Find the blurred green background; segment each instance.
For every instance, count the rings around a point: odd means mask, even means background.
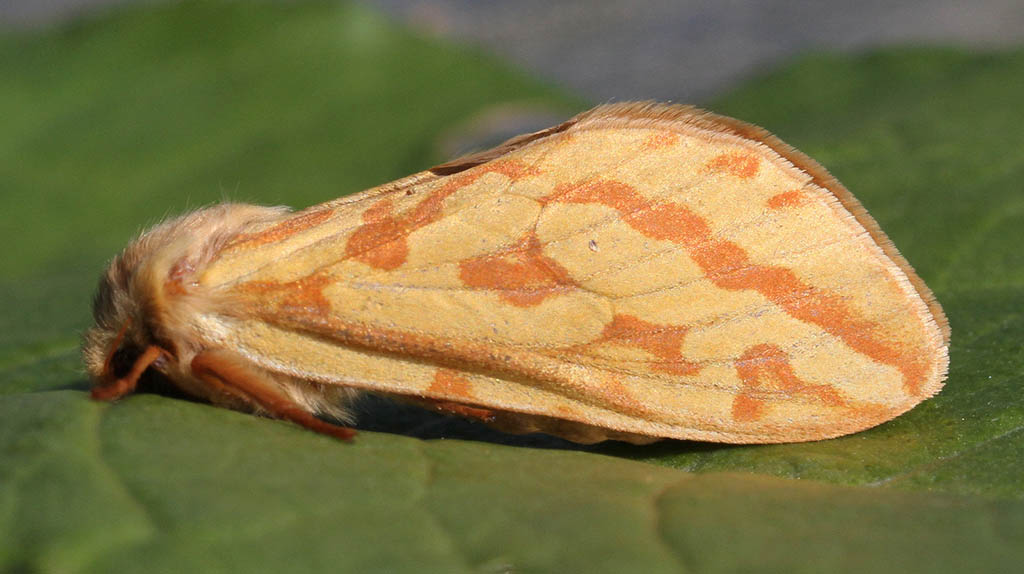
[[[1017,48],[1024,18],[1014,2],[985,2],[964,11],[955,3],[761,3],[543,3],[397,2],[152,2],[124,5],[71,1],[46,3],[8,2],[0,6],[0,171],[2,257],[0,278],[0,572],[223,571],[652,572],[1015,571],[1024,558],[1024,348],[1024,129],[1024,52]],[[645,448],[611,443],[584,449],[545,437],[509,438],[470,423],[371,402],[357,443],[346,446],[288,425],[166,397],[140,394],[112,406],[90,402],[77,350],[96,279],[105,261],[141,228],[173,213],[224,199],[304,207],[399,177],[464,151],[554,123],[596,102],[631,98],[684,99],[764,126],[824,163],[861,199],[940,298],[954,327],[950,378],[941,394],[891,423],[850,437],[810,444],[741,447],[670,441]]]

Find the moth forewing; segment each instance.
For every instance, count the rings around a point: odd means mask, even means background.
[[[130,381],[133,371],[111,373],[96,359],[119,352],[113,333],[124,328],[132,348],[161,348],[160,360],[150,365],[190,392],[227,406],[246,406],[326,432],[311,414],[343,411],[351,388],[397,396],[518,432],[543,431],[586,443],[607,438],[644,442],[661,437],[750,443],[813,440],[855,432],[891,419],[938,391],[946,374],[948,329],[939,304],[856,200],[819,165],[758,128],[690,108],[652,104],[621,104],[596,108],[559,126],[360,194],[285,216],[275,213],[220,226],[213,248],[199,224],[189,230],[204,246],[188,257],[145,235],[111,265],[130,275],[146,268],[148,259],[170,261],[168,274],[109,300],[165,301],[166,313],[142,303],[97,310],[98,333],[85,348],[98,381]],[[178,305],[192,297],[213,303]]]

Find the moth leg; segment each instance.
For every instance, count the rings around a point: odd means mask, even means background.
[[[144,350],[135,361],[130,371],[125,376],[108,383],[93,387],[91,391],[91,397],[96,400],[110,401],[118,399],[134,391],[139,379],[148,367],[164,355],[165,351],[159,347],[152,345]],[[109,371],[109,367],[105,367],[105,371]]]
[[[495,412],[488,409],[473,407],[459,403],[447,401],[441,401],[427,400],[426,403],[433,406],[433,409],[446,413],[479,420],[486,423],[491,422],[495,420]]]
[[[273,417],[290,421],[313,431],[347,441],[356,435],[355,429],[332,424],[317,418],[294,403],[274,382],[233,354],[222,351],[205,351],[196,355],[191,363],[192,372],[198,378],[217,389],[232,395],[240,397],[265,410]]]

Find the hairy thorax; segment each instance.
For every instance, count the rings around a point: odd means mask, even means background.
[[[102,385],[125,377],[148,349],[160,349],[146,372],[166,377],[176,387],[187,394],[220,405],[247,411],[257,410],[250,403],[229,394],[216,392],[193,375],[190,363],[202,349],[195,331],[195,318],[205,314],[230,314],[231,301],[216,290],[203,286],[200,281],[203,271],[218,255],[225,244],[254,225],[263,224],[279,219],[288,212],[287,208],[232,204],[222,204],[197,211],[165,222],[152,228],[127,246],[110,264],[101,278],[93,306],[95,325],[86,332],[83,350],[87,370],[97,384]],[[296,382],[277,376],[284,387],[294,387]],[[301,388],[302,393],[316,393],[315,387]]]

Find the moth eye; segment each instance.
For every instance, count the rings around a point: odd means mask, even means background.
[[[142,351],[141,349],[129,342],[118,347],[111,355],[108,361],[108,369],[107,374],[112,380],[120,379],[128,375]]]

